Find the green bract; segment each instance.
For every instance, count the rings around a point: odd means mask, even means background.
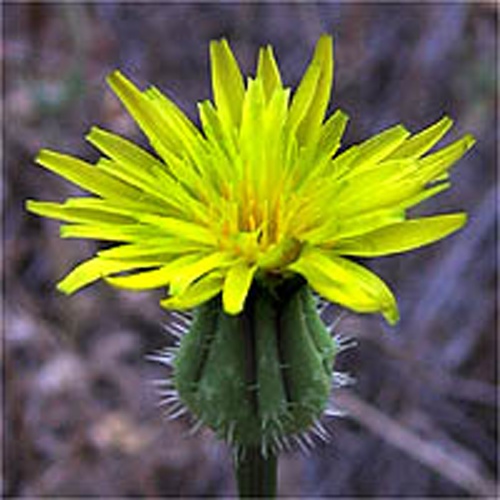
[[[244,79],[226,40],[211,42],[210,49],[214,103],[206,101],[199,103],[200,129],[195,126],[178,107],[155,87],[140,91],[118,71],[110,75],[108,83],[147,136],[156,156],[112,133],[93,127],[86,139],[104,155],[95,165],[65,154],[42,149],[36,162],[93,194],[60,203],[29,201],[26,208],[34,213],[63,220],[62,238],[90,238],[117,243],[76,267],[59,285],[59,289],[69,294],[103,277],[113,286],[131,289],[167,288],[168,296],[161,304],[168,308],[193,308],[221,294],[223,310],[232,316],[241,313],[253,282],[270,277],[301,275],[322,297],[359,312],[381,312],[391,324],[399,319],[396,302],[390,290],[375,274],[348,258],[352,256],[374,257],[406,251],[439,240],[461,227],[467,218],[463,212],[408,220],[406,210],[449,187],[448,170],[475,142],[469,134],[434,153],[427,153],[453,125],[447,116],[415,135],[399,124],[339,153],[347,116],[340,110],[325,118],[331,90],[333,70],[332,38],[325,35],[319,39],[311,62],[294,94],[284,86],[271,47],[260,49],[255,76]]]

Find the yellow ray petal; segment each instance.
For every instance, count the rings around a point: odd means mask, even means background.
[[[147,259],[120,261],[103,259],[99,257],[95,257],[78,265],[61,281],[57,284],[57,288],[64,293],[69,295],[99,279],[104,278],[115,273],[137,269],[159,266],[160,262],[154,259]]]
[[[264,90],[266,98],[269,102],[275,90],[282,87],[282,83],[279,69],[274,56],[272,47],[269,45],[260,49],[259,53],[257,70],[256,74],[256,78],[262,80]]]
[[[172,175],[166,165],[156,158],[131,142],[117,135],[93,126],[85,139],[111,158],[114,162],[105,161],[101,160],[99,164],[100,170],[105,172],[139,188],[156,201],[160,200],[163,206],[168,205],[182,211],[189,196],[182,186]]]
[[[68,155],[49,150],[42,149],[37,156],[35,161],[40,165],[57,174],[85,190],[110,199],[130,198],[135,199],[140,198],[141,192],[134,188],[110,176],[106,173],[100,171],[92,165],[84,161]]]
[[[134,241],[147,240],[158,235],[158,231],[153,228],[136,224],[122,224],[118,225],[114,224],[97,223],[95,224],[72,224],[62,225],[60,229],[60,234],[61,238],[74,238],[93,239],[105,241],[113,241],[130,242]]]
[[[291,265],[290,269],[303,275],[311,287],[328,300],[345,306],[359,312],[380,312],[390,324],[396,323],[399,317],[396,302],[392,293],[382,280],[366,268],[328,252],[312,247],[308,247],[303,252],[300,259]]]
[[[91,208],[84,208],[72,207],[65,203],[64,204],[51,202],[46,202],[31,200],[27,200],[26,205],[26,209],[35,214],[56,219],[67,222],[109,224],[130,224],[135,221],[132,217]]]
[[[322,35],[317,43],[311,64],[311,72],[315,73],[313,67],[318,66],[318,77],[315,82],[314,90],[306,112],[299,125],[297,133],[300,142],[304,143],[316,137],[320,126],[323,121],[330,97],[333,78],[334,61],[333,58],[333,41],[331,36],[326,35]],[[297,91],[297,94],[300,90],[300,85]],[[307,89],[307,85],[303,88]]]
[[[199,259],[199,255],[195,254],[188,254],[171,261],[165,264],[160,268],[149,271],[141,272],[126,276],[107,277],[106,281],[113,286],[130,290],[144,290],[157,288],[167,286],[176,276],[179,270]]]
[[[439,178],[474,145],[476,141],[470,134],[466,134],[466,135],[447,146],[441,149],[436,152],[426,156],[419,160],[419,175],[424,182],[430,182]]]
[[[338,241],[334,247],[336,252],[347,255],[371,257],[400,253],[426,245],[443,238],[461,228],[466,223],[466,214],[461,213],[428,217],[396,223],[358,236],[359,237]]]
[[[251,265],[245,262],[240,262],[229,269],[224,283],[223,294],[223,306],[226,313],[234,315],[240,313],[243,309],[244,303],[252,282],[253,277],[257,269],[257,265]]]
[[[415,206],[428,199],[450,188],[451,184],[450,182],[439,182],[439,183],[426,188],[422,191],[413,196],[410,196],[400,204],[401,208],[407,208]]]
[[[408,138],[394,151],[390,155],[389,159],[415,158],[419,157],[430,149],[443,137],[453,124],[453,122],[449,117],[445,116],[434,124],[426,128],[417,134]]]
[[[397,208],[384,209],[371,211],[359,215],[347,216],[338,220],[334,218],[327,224],[322,225],[304,233],[303,237],[311,244],[329,247],[336,247],[339,240],[362,234],[405,220],[404,210]]]
[[[386,161],[374,169],[345,177],[340,180],[326,180],[319,189],[317,194],[322,203],[326,203],[325,209],[333,211],[338,217],[349,215],[360,214],[366,211],[370,211],[400,203],[409,197],[415,195],[423,189],[425,184],[419,175],[417,175],[419,165],[416,160],[409,159],[405,160]]]
[[[165,257],[161,261],[170,260],[172,255],[194,252],[199,249],[198,245],[186,241],[187,245],[176,239],[172,238],[152,238],[144,242],[140,242],[128,243],[103,250],[98,251],[97,255],[103,259],[124,260],[158,257],[157,258]]]
[[[221,292],[224,281],[224,277],[220,273],[216,272],[207,275],[189,286],[181,295],[177,295],[163,299],[160,303],[165,309],[175,309],[184,310],[193,308],[211,299]]]
[[[167,173],[168,167],[152,155],[140,147],[128,140],[118,135],[98,127],[94,126],[90,130],[85,139],[101,151],[124,166],[133,175],[146,181],[151,181],[161,172]]]
[[[64,204],[69,208],[94,210],[106,213],[120,215],[136,219],[136,215],[145,213],[160,214],[165,214],[165,206],[148,202],[143,200],[123,198],[117,199],[104,199],[96,197],[82,196],[84,197],[74,197],[68,198]]]
[[[198,129],[185,114],[181,111],[179,107],[157,88],[151,85],[144,93],[153,105],[156,113],[162,118],[161,123],[161,133],[167,135],[173,135],[179,143],[183,146],[186,155],[193,159],[197,164],[202,164],[205,151],[205,143]]]
[[[310,117],[309,112],[314,100],[323,68],[323,64],[327,63],[323,58],[325,51],[325,47],[328,43],[325,37],[321,45],[321,50],[319,50],[319,41],[316,47],[315,53],[312,60],[307,69],[297,89],[294,94],[292,99],[287,123],[291,138],[294,138],[302,122],[310,120],[317,114],[316,109]],[[300,137],[297,136],[298,142],[302,145],[308,132],[304,130]]]
[[[242,105],[245,90],[243,80],[239,66],[226,39],[210,42],[210,52],[212,84],[214,99],[217,109],[221,116],[224,123],[230,127],[239,126],[241,118]]]
[[[383,160],[389,156],[391,152],[401,145],[406,138],[410,135],[409,131],[402,125],[396,125],[377,134],[359,145],[357,149],[358,153],[353,162],[348,175],[357,175],[375,167]]]
[[[173,295],[180,295],[195,281],[204,275],[218,269],[219,270],[226,268],[233,261],[233,257],[221,252],[214,252],[203,257],[199,256],[196,262],[190,263],[182,268],[178,269],[176,276],[171,281],[170,286],[170,290]]]
[[[216,241],[214,234],[207,228],[198,224],[173,217],[164,217],[145,214],[147,215],[137,217],[139,221],[149,224],[162,230],[167,235],[191,241],[195,241],[205,245],[215,245]]]
[[[151,101],[129,80],[120,71],[115,71],[107,77],[108,84],[146,135],[154,148],[162,156],[168,151],[179,152],[179,142],[175,132],[169,135],[169,128],[162,133],[162,127],[158,126],[159,118]]]
[[[323,126],[318,149],[321,152],[325,151],[328,156],[333,156],[339,147],[349,118],[347,114],[341,110],[336,110],[328,119]]]

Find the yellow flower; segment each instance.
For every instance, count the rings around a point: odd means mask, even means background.
[[[214,102],[199,102],[200,129],[194,125],[173,102],[153,86],[141,92],[117,70],[107,81],[148,138],[157,155],[153,155],[121,137],[94,126],[85,138],[104,155],[95,165],[51,150],[41,150],[36,162],[95,195],[72,198],[63,203],[27,201],[29,211],[66,222],[61,228],[62,238],[88,238],[118,243],[114,247],[99,251],[93,258],[79,265],[57,285],[64,293],[71,293],[101,278],[116,287],[137,290],[168,287],[168,297],[161,302],[165,308],[192,308],[221,293],[225,313],[240,314],[253,279],[301,274],[313,289],[325,298],[359,312],[381,312],[391,324],[398,319],[395,297],[380,278],[348,257],[371,257],[407,251],[441,239],[461,227],[467,218],[463,212],[408,220],[406,210],[449,187],[448,170],[475,142],[469,134],[432,154],[427,153],[453,125],[448,116],[413,136],[403,125],[394,126],[338,154],[348,115],[339,110],[325,120],[333,73],[332,38],[325,35],[319,39],[311,62],[294,94],[283,85],[271,46],[260,49],[255,77],[244,78],[226,40],[214,41],[210,44],[211,70]]]

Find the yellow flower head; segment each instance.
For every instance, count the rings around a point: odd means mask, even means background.
[[[320,296],[359,312],[381,312],[390,323],[397,321],[398,313],[394,295],[376,275],[348,258],[352,256],[371,257],[406,251],[441,239],[464,225],[466,215],[459,213],[407,220],[405,210],[449,187],[447,170],[475,143],[470,134],[431,154],[427,154],[453,124],[447,116],[414,136],[400,124],[337,154],[348,117],[340,110],[325,119],[332,84],[333,60],[331,36],[320,37],[311,62],[294,94],[283,85],[271,46],[260,49],[255,77],[244,78],[226,40],[212,41],[210,48],[213,100],[199,103],[200,129],[195,126],[173,102],[153,86],[142,92],[116,70],[107,81],[148,138],[157,156],[108,131],[93,127],[86,139],[104,154],[95,165],[62,153],[42,149],[36,162],[95,195],[72,198],[63,203],[28,201],[27,208],[32,212],[64,221],[61,231],[62,238],[87,238],[117,242],[116,246],[98,252],[93,258],[79,265],[57,285],[64,293],[72,293],[100,278],[117,287],[136,290],[166,287],[169,295],[161,303],[168,308],[192,308],[222,292],[224,310],[231,315],[241,313],[253,279],[300,274]]]

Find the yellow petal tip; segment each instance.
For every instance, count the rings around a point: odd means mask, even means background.
[[[476,142],[476,138],[471,134],[466,134],[463,139],[466,150],[468,150],[474,146]]]
[[[394,326],[399,322],[400,318],[399,310],[398,309],[396,305],[393,306],[393,307],[386,309],[382,311],[382,314],[384,318],[388,323],[389,325]]]
[[[106,78],[107,83],[111,86],[120,81],[126,80],[126,78],[120,70],[113,70]]]

